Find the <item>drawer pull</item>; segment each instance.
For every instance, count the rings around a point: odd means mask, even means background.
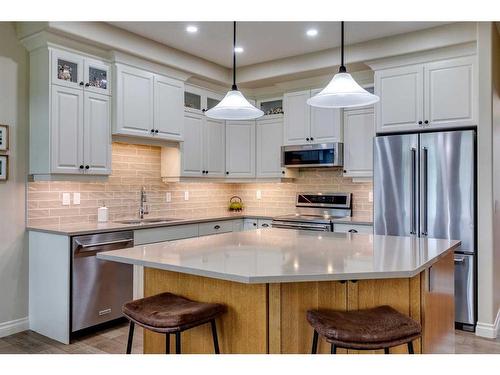
[[[110,314],[112,310],[110,309],[112,308],[107,308],[109,309],[102,310],[98,312],[98,315],[101,316],[105,315]]]
[[[215,225],[214,228],[215,230],[219,230],[221,228],[220,225]]]
[[[262,226],[263,227],[267,228],[268,226],[269,228],[269,224],[265,223],[263,223]]]
[[[354,229],[351,229],[347,231],[350,233],[358,233],[358,231]]]

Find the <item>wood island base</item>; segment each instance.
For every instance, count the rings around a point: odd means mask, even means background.
[[[144,295],[148,296],[167,291],[201,302],[216,302],[224,304],[228,307],[227,313],[217,320],[221,353],[228,354],[280,354],[310,354],[313,332],[306,319],[306,310],[320,308],[347,310],[361,309],[383,305],[389,305],[421,323],[423,328],[422,338],[414,342],[415,353],[454,353],[454,269],[452,250],[429,268],[411,278],[306,282],[259,284],[248,284],[149,268],[145,268],[144,279]],[[213,353],[213,344],[209,324],[182,332],[182,353]],[[163,335],[144,330],[144,353],[165,353],[165,339]],[[318,353],[330,353],[330,345],[320,338]],[[339,349],[337,353],[383,353],[383,351],[360,351]],[[392,349],[390,353],[407,353],[406,344]],[[173,339],[170,350],[174,352]]]

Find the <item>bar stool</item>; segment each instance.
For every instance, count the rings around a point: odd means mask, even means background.
[[[335,355],[338,348],[361,350],[373,350],[384,349],[384,354],[389,354],[389,348],[404,344],[407,344],[409,354],[414,354],[413,341],[421,336],[421,328],[420,324],[389,306],[380,306],[375,308],[353,311],[311,310],[307,311],[307,320],[313,328],[312,354],[317,354],[318,335],[322,335],[331,345],[331,353]]]
[[[122,309],[123,313],[130,321],[127,349],[126,353],[130,355],[131,351],[135,324],[154,332],[163,333],[166,335],[166,354],[170,354],[170,335],[175,333],[176,354],[181,354],[181,332],[207,323],[211,323],[211,328],[215,353],[220,354],[215,319],[225,311],[225,306],[220,304],[212,303],[204,303],[193,301],[183,297],[170,293],[163,293],[152,296],[128,302],[124,304]]]

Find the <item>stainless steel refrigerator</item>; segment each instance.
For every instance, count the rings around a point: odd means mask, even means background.
[[[413,235],[423,237],[462,240],[461,248],[455,254],[455,319],[458,326],[469,330],[474,329],[476,321],[476,247],[475,150],[475,130],[466,130],[411,134],[377,136],[374,141],[374,230],[376,234],[407,236]]]

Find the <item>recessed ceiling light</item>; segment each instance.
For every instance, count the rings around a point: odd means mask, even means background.
[[[190,25],[186,27],[186,31],[190,33],[195,33],[199,30],[198,29],[196,26]]]
[[[234,48],[234,50],[236,53],[240,53],[244,52],[244,51],[243,47],[238,46]]]
[[[318,33],[319,32],[315,29],[310,29],[306,31],[307,36],[308,36],[312,37],[317,35]]]

